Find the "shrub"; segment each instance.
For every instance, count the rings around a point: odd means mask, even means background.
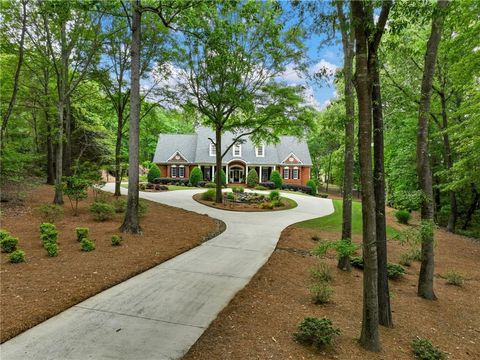
[[[229,192],[228,194],[227,192],[227,199],[232,201],[236,198],[235,197],[234,193]]]
[[[152,183],[155,179],[160,178],[161,176],[160,168],[154,163],[150,165],[149,171],[147,175],[147,178],[148,182]]]
[[[14,237],[10,235],[7,235],[7,236],[0,240],[0,246],[3,252],[7,253],[11,253],[15,251],[17,248],[18,242],[18,238]]]
[[[233,187],[232,190],[234,193],[244,193],[244,188],[240,186],[241,187]]]
[[[411,345],[414,356],[418,359],[423,360],[441,360],[446,359],[446,354],[432,344],[428,339],[423,339],[418,337],[413,340]]]
[[[255,189],[258,190],[268,190],[268,189],[267,187],[260,185],[255,186]]]
[[[10,236],[10,233],[7,231],[3,229],[0,229],[0,241],[7,237],[8,236]]]
[[[216,193],[214,189],[210,189],[201,194],[202,200],[213,201],[215,198]]]
[[[445,276],[446,280],[447,280],[447,284],[452,285],[458,286],[462,286],[464,281],[464,279],[462,275],[457,272],[452,270],[453,271],[448,271]]]
[[[190,175],[189,180],[192,186],[198,186],[198,182],[202,180],[203,178],[203,174],[200,168],[196,167],[191,171]]]
[[[151,183],[147,183],[146,185],[146,189],[151,190],[153,190],[155,188],[155,184]]]
[[[225,173],[223,169],[221,169],[220,172],[221,182],[221,184],[224,188],[226,185],[226,177]],[[215,173],[215,183],[216,181],[216,176],[217,176]]]
[[[404,275],[405,273],[405,269],[399,264],[391,263],[387,263],[387,274],[388,278],[393,279],[397,279]]]
[[[340,330],[333,327],[330,319],[324,317],[320,319],[311,317],[306,317],[298,326],[297,331],[294,335],[294,338],[299,342],[308,345],[313,345],[319,349],[331,343],[333,337],[340,334]]]
[[[44,246],[45,250],[46,250],[49,257],[54,257],[58,256],[58,245],[55,243],[46,243]]]
[[[271,202],[274,207],[283,207],[284,205],[284,203],[279,199],[275,200],[274,200]]]
[[[314,266],[310,269],[310,277],[312,282],[330,282],[332,279],[331,270],[329,266],[325,263],[324,262],[320,262]]]
[[[280,195],[279,191],[275,190],[274,190],[270,192],[269,197],[270,201],[278,200],[280,199]]]
[[[90,211],[92,214],[94,219],[98,221],[104,221],[109,220],[113,218],[115,211],[115,207],[110,204],[106,203],[94,202],[90,207]]]
[[[44,246],[48,243],[57,243],[58,237],[58,232],[55,225],[50,223],[42,223],[40,226],[40,237],[42,242]]]
[[[40,214],[42,218],[42,220],[47,222],[50,223],[54,223],[61,219],[63,216],[63,209],[61,206],[54,204],[45,204],[37,208],[37,210]]]
[[[155,183],[154,188],[157,191],[169,191],[168,186],[164,185],[156,184]]]
[[[421,261],[422,259],[422,257],[421,250],[417,248],[412,248],[410,251],[410,253],[412,260],[417,261]]]
[[[271,181],[268,181],[264,182],[260,182],[259,185],[268,189],[275,189],[276,187],[275,183]]]
[[[147,184],[141,183],[139,185],[139,190],[141,191],[145,191],[147,187]]]
[[[89,234],[89,229],[87,228],[82,227],[78,227],[75,229],[76,233],[77,241],[79,241],[79,242],[86,238],[88,238]]]
[[[207,188],[216,188],[216,183],[212,182],[207,182],[209,183],[206,183],[204,187]]]
[[[283,182],[279,172],[277,170],[273,170],[270,176],[270,181],[274,183],[276,189],[281,189],[282,185]]]
[[[317,235],[315,235],[310,238],[314,241],[319,241],[320,239],[321,238]]]
[[[419,209],[423,199],[423,193],[420,191],[398,191],[393,193],[393,201],[391,201],[396,208],[403,210],[411,211]]]
[[[328,198],[329,195],[326,193],[318,193],[317,195],[322,198]]]
[[[9,254],[9,261],[12,263],[18,263],[25,262],[26,256],[25,257],[25,252],[22,250],[18,249]]]
[[[187,186],[190,181],[188,178],[157,178],[152,181],[153,184],[155,184],[170,185]]]
[[[121,236],[117,235],[112,235],[111,240],[112,247],[113,246],[120,246],[123,240]]]
[[[333,290],[329,285],[327,282],[319,282],[311,285],[309,288],[312,298],[313,302],[316,304],[324,304],[329,302],[332,294],[333,294]]]
[[[122,198],[118,198],[114,200],[112,204],[114,208],[115,213],[122,213],[126,211],[127,205],[127,200],[126,200]]]
[[[64,177],[61,185],[63,193],[67,196],[70,202],[74,215],[74,216],[78,215],[78,202],[88,197],[87,190],[92,184],[92,181],[86,178],[87,177],[77,176],[70,176]]]
[[[202,180],[203,181],[199,181],[197,185],[199,187],[205,187],[205,186],[207,182]]]
[[[138,213],[139,217],[143,217],[146,213],[148,209],[148,205],[147,201],[143,200],[144,199],[139,199],[138,208]]]
[[[274,205],[270,202],[264,202],[261,204],[261,208],[264,209],[273,209],[274,207]]]
[[[311,194],[312,189],[308,186],[293,184],[283,184],[282,187],[282,189],[286,190],[304,192],[302,193]]]
[[[95,245],[94,241],[87,238],[85,238],[81,240],[80,245],[81,246],[81,250],[85,252],[89,252],[95,250]]]
[[[338,240],[336,241],[325,241],[321,243],[313,249],[312,253],[318,256],[323,257],[329,249],[335,249],[337,257],[339,259],[346,257],[351,257],[355,253],[359,246],[355,244],[348,240]]]
[[[315,180],[311,179],[307,181],[306,186],[308,186],[311,190],[311,195],[315,196],[317,193],[317,186]]]
[[[400,265],[407,266],[411,266],[412,260],[411,254],[409,253],[402,253],[400,256],[399,263]]]
[[[408,224],[409,221],[411,216],[410,212],[406,210],[398,210],[395,212],[395,216],[398,222],[402,224]]]
[[[258,174],[255,169],[250,169],[247,176],[247,186],[250,187],[254,187],[258,184],[259,178]]]
[[[351,257],[350,260],[351,266],[359,269],[363,269],[364,265],[363,261],[363,257],[357,256],[353,256],[355,257]]]

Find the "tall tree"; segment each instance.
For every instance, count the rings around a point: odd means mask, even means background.
[[[433,193],[432,174],[430,164],[428,141],[428,123],[433,80],[438,47],[441,40],[442,29],[448,4],[448,0],[438,0],[437,5],[433,13],[431,32],[425,55],[423,75],[421,86],[420,101],[418,118],[417,141],[417,173],[419,190],[423,193],[421,209],[421,213],[422,229],[421,234],[422,260],[418,285],[418,295],[424,298],[431,300],[436,299],[433,287],[434,267],[434,245],[433,232],[434,222]]]

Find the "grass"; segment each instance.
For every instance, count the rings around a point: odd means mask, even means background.
[[[290,208],[294,208],[298,206],[298,204],[293,200],[285,197],[281,197],[280,199],[284,204]]]
[[[175,190],[185,190],[200,189],[197,187],[190,187],[184,186],[172,185],[168,185],[168,189],[172,191]],[[123,188],[128,189],[128,183],[122,183],[121,186]]]
[[[342,222],[342,215],[343,205],[342,200],[332,200],[335,209],[334,213],[327,216],[313,219],[298,223],[297,226],[304,228],[315,229],[334,232],[341,232]],[[361,203],[353,200],[352,205],[352,234],[362,234],[362,224]],[[387,237],[391,238],[399,233],[395,230],[387,225]]]

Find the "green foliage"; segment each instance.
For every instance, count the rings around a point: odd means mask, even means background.
[[[95,202],[90,206],[90,212],[92,213],[93,217],[96,221],[104,221],[112,219],[115,213],[115,208],[111,205],[107,203]]]
[[[79,242],[84,239],[89,237],[89,229],[84,227],[78,227],[75,229],[76,233],[76,237]]]
[[[412,261],[413,261],[411,255],[408,253],[403,253],[401,254],[400,255],[399,264],[403,266],[411,267]]]
[[[95,250],[95,245],[94,241],[87,238],[85,238],[80,241],[81,250],[85,252],[89,252]]]
[[[224,187],[225,187],[227,183],[226,179],[226,175],[223,169],[220,170],[221,186]],[[216,181],[217,173],[215,176],[215,183]]]
[[[411,216],[410,212],[406,210],[398,210],[395,212],[395,216],[398,222],[402,224],[408,224],[409,220],[410,220]]]
[[[341,333],[339,329],[333,327],[332,321],[327,318],[322,318],[306,317],[298,326],[297,331],[294,335],[294,338],[299,342],[303,344],[315,346],[318,349],[320,349],[327,345],[331,343],[334,336],[338,336]]]
[[[113,235],[112,234],[111,241],[112,246],[120,246],[122,242],[122,240],[123,240],[121,236],[117,235]]]
[[[126,211],[127,205],[127,200],[119,197],[120,198],[116,198],[112,203],[113,206],[116,213],[123,213]]]
[[[7,230],[1,229],[0,230],[0,241],[2,240],[8,236],[10,236],[10,234]]]
[[[0,246],[3,252],[7,253],[11,253],[17,249],[18,242],[18,238],[14,237],[10,235],[5,235],[0,241]]]
[[[24,250],[18,249],[9,254],[9,261],[12,263],[20,263],[25,262],[26,258]]]
[[[42,223],[40,226],[40,237],[44,247],[47,243],[57,243],[58,237],[58,232],[55,225],[50,223]]]
[[[387,263],[387,275],[389,279],[398,279],[404,275],[405,273],[405,269],[399,264],[391,263]]]
[[[332,279],[332,275],[330,267],[327,264],[323,262],[319,262],[309,269],[310,274],[310,278],[313,283],[324,282],[330,282]]]
[[[317,256],[322,257],[326,254],[329,249],[334,249],[336,253],[338,259],[346,257],[351,257],[358,250],[359,246],[353,243],[349,240],[337,240],[335,241],[323,241],[312,250],[312,253]]]
[[[280,198],[280,192],[276,190],[274,190],[270,192],[269,197],[270,201],[272,201],[279,200]]]
[[[45,243],[44,247],[49,257],[54,257],[58,256],[58,244],[50,242],[46,243]]]
[[[268,190],[268,188],[264,186],[260,185],[255,186],[255,189],[258,190],[264,190],[262,191]]]
[[[63,178],[62,187],[63,192],[68,198],[75,216],[78,215],[78,202],[86,198],[87,198],[87,192],[88,188],[93,184],[89,179],[79,176],[69,176]]]
[[[211,201],[213,201],[215,199],[215,195],[216,193],[214,189],[210,189],[201,194],[202,200]]]
[[[311,191],[311,195],[316,196],[317,192],[317,186],[315,180],[311,179],[309,179],[306,184],[306,186],[310,187]]]
[[[264,202],[261,204],[261,208],[264,209],[270,209],[270,210],[274,208],[274,206],[272,202]]]
[[[231,201],[235,200],[235,196],[234,193],[229,193],[231,192],[227,193],[227,199]]]
[[[238,187],[232,187],[232,192],[235,193],[244,193],[244,188],[240,186]]]
[[[259,179],[258,173],[257,173],[255,169],[250,169],[247,176],[247,186],[252,188],[257,186]]]
[[[441,360],[446,359],[446,354],[436,347],[427,339],[417,337],[417,338],[412,341],[412,350],[415,358],[422,360]]]
[[[282,199],[278,199],[271,201],[271,202],[274,208],[275,207],[281,207],[285,205],[281,200]]]
[[[326,282],[317,282],[310,285],[309,290],[311,294],[312,298],[312,301],[316,304],[324,304],[329,302],[333,293],[333,290],[331,286]]]
[[[63,215],[63,209],[60,205],[52,204],[44,204],[37,208],[37,210],[41,215],[43,221],[50,223],[54,223],[62,219]]]
[[[424,197],[421,191],[401,191],[395,194],[395,202],[394,204],[397,209],[402,210],[409,212],[419,209],[421,204]]]
[[[216,188],[216,183],[212,182],[209,182],[205,184],[205,188]]]
[[[464,280],[463,276],[459,273],[453,270],[451,270],[446,273],[445,277],[447,281],[447,284],[457,286],[462,286],[464,282]]]
[[[160,168],[156,165],[158,164],[153,163],[150,167],[147,176],[148,182],[153,183],[155,179],[159,178],[161,177],[161,173]]]
[[[352,267],[354,267],[358,269],[363,269],[364,265],[363,261],[363,257],[359,256],[354,256],[350,258],[350,262]]]
[[[199,181],[203,180],[203,174],[200,168],[198,167],[194,167],[196,168],[193,168],[190,174],[189,181],[190,182],[192,186],[197,187]]]
[[[272,171],[270,177],[270,181],[274,183],[276,189],[281,189],[283,182],[283,181],[280,174],[277,170],[273,170],[275,171]]]
[[[142,199],[139,199],[138,208],[138,213],[139,217],[142,217],[146,215],[148,208],[148,202]]]

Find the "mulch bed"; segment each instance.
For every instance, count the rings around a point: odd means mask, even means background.
[[[390,281],[391,301],[394,325],[393,329],[380,328],[382,351],[376,354],[364,351],[358,344],[357,340],[360,334],[362,305],[362,271],[355,269],[349,274],[337,269],[335,255],[329,253],[325,261],[332,268],[334,293],[331,302],[325,305],[313,305],[308,289],[309,268],[320,260],[307,253],[316,243],[311,237],[316,234],[322,239],[338,239],[340,234],[309,230],[291,226],[283,231],[277,249],[266,264],[243,290],[239,292],[185,356],[183,360],[202,359],[312,359],[316,358],[343,359],[413,359],[410,342],[417,336],[426,338],[449,354],[449,359],[480,359],[480,270],[478,263],[480,256],[480,243],[465,237],[450,234],[442,230],[436,232],[437,246],[435,252],[435,290],[438,301],[427,301],[416,296],[417,282],[421,263],[417,262],[406,268],[407,274],[400,280]],[[295,343],[292,336],[297,325],[305,316],[328,317],[342,332],[332,345],[321,351]],[[448,285],[443,277],[448,270],[455,270],[467,278],[463,287]],[[389,241],[389,261],[398,262],[400,253],[407,250],[396,241]],[[388,222],[395,226],[390,210]],[[361,237],[356,235],[353,240],[359,244]]]
[[[198,202],[204,205],[214,208],[218,209],[231,211],[250,212],[278,211],[292,209],[298,205],[293,200],[287,201],[282,197],[279,199],[283,202],[284,206],[276,207],[271,208],[273,209],[266,208],[262,208],[259,203],[252,203],[232,202],[230,201],[222,203],[216,203],[212,201],[202,199],[202,193],[197,194],[193,195],[193,199]]]
[[[34,209],[40,205],[50,203],[53,199],[53,187],[43,185],[28,193],[23,206],[9,207],[8,203],[2,205],[2,217],[1,226],[19,239],[19,247],[26,252],[27,262],[20,264],[9,264],[7,254],[1,254],[1,343],[33,326],[102,291],[196,246],[219,231],[219,223],[206,215],[202,215],[148,201],[148,212],[141,220],[143,236],[122,234],[123,242],[121,246],[115,247],[111,246],[111,236],[119,233],[119,228],[123,220],[123,214],[117,214],[113,220],[102,222],[94,222],[88,208],[92,201],[92,196],[80,203],[79,216],[74,216],[67,199],[64,208],[64,218],[56,224],[59,231],[59,257],[50,258],[42,247],[39,235],[39,226],[42,221],[40,216]],[[79,226],[90,228],[90,237],[96,241],[96,250],[86,253],[81,251],[75,235],[75,229]]]

